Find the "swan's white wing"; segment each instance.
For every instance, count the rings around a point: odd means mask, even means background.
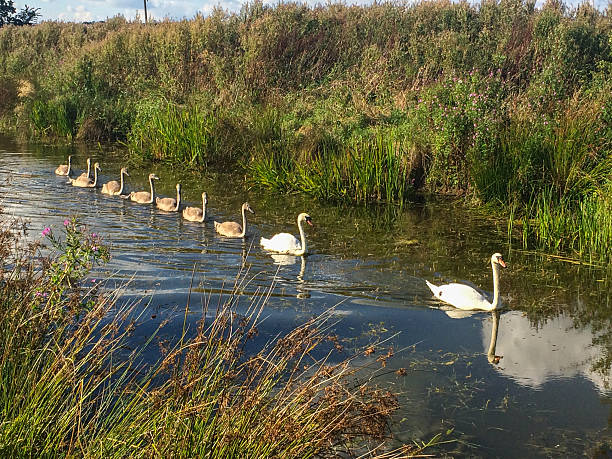
[[[468,285],[456,283],[452,283],[438,287],[438,294],[434,293],[437,298],[457,308],[467,310],[479,309],[490,310],[491,308],[491,304],[483,294]]]
[[[282,253],[301,249],[301,244],[299,240],[294,236],[288,233],[280,233],[275,235],[270,239],[261,238],[261,244],[264,249],[268,250]]]

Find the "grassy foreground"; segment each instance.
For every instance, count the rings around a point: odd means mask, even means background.
[[[245,4],[238,15],[216,10],[210,16],[145,25],[118,17],[90,25],[48,22],[29,28],[7,27],[0,29],[0,125],[27,137],[85,141],[116,140],[125,142],[133,153],[149,158],[200,167],[217,163],[243,169],[253,184],[287,192],[304,192],[321,199],[404,203],[417,190],[465,195],[509,218],[511,228],[519,231],[526,246],[570,253],[594,261],[612,261],[612,22],[609,10],[596,11],[587,2],[573,10],[554,0],[537,9],[532,2],[516,0],[453,3],[441,0],[402,5],[386,3],[363,7],[332,4],[312,8],[288,2],[269,7],[257,2]]]
[[[390,457],[404,457],[419,453],[421,448],[408,446],[392,451],[384,450],[390,417],[398,406],[393,394],[361,382],[353,360],[330,359],[334,348],[326,316],[315,319],[268,343],[263,349],[250,351],[248,343],[257,333],[257,320],[266,300],[265,294],[254,299],[243,316],[233,311],[240,298],[234,293],[214,310],[206,310],[191,338],[185,334],[172,343],[157,339],[157,331],[144,344],[136,346],[131,338],[144,318],[141,306],[121,305],[120,291],[109,292],[84,279],[92,266],[108,259],[109,253],[98,235],[91,234],[75,220],[66,220],[61,236],[46,228],[43,234],[52,247],[26,242],[24,225],[0,215],[0,450],[1,457],[254,457],[335,457],[339,454]]]

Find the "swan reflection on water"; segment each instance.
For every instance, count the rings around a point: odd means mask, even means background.
[[[298,298],[308,298],[311,296],[308,292],[304,287],[304,276],[306,264],[306,257],[302,256],[289,255],[285,254],[275,254],[271,253],[270,255],[272,258],[274,264],[280,267],[283,266],[288,266],[296,264],[300,259],[300,268],[299,272],[296,277],[297,277],[298,282],[295,286],[299,293],[297,295]]]
[[[609,385],[612,380],[611,369],[595,370],[594,365],[604,352],[592,343],[593,332],[587,333],[583,329],[577,328],[570,317],[562,315],[548,320],[536,328],[521,311],[508,311],[501,314],[499,310],[491,311],[491,318],[482,319],[481,340],[488,360],[498,372],[512,379],[521,385],[538,389],[549,381],[579,377],[588,378],[601,393],[609,391]],[[483,314],[476,311],[466,311],[450,308],[444,311],[447,316],[454,319],[463,319]],[[495,351],[500,351],[501,355],[497,355]]]
[[[491,314],[493,321],[491,332],[491,337],[487,355],[488,362],[494,365],[498,365],[503,356],[499,356],[495,354],[497,341],[500,316],[499,310],[494,310]]]

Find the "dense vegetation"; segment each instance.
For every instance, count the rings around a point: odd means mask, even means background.
[[[217,300],[209,311],[207,303],[197,324],[185,318],[183,334],[158,336],[168,318],[156,327],[143,305],[121,301],[121,290],[110,291],[86,277],[94,265],[108,260],[109,252],[100,236],[87,230],[74,219],[65,221],[63,230],[44,228],[42,238],[27,238],[27,226],[0,213],[0,428],[0,457],[206,457],[210,458],[327,457],[382,454],[384,458],[403,457],[419,453],[425,446],[408,445],[391,451],[385,441],[391,414],[398,408],[394,395],[362,380],[374,370],[362,359],[339,357],[340,342],[331,334],[329,317],[318,317],[263,345],[251,344],[257,335],[258,318],[270,292],[264,292],[246,300],[237,293],[241,285]],[[139,334],[141,325],[148,331]]]
[[[23,135],[71,140],[121,140],[133,151],[146,157],[197,166],[218,163],[244,168],[254,184],[279,190],[305,192],[322,199],[405,202],[414,190],[463,194],[510,217],[510,229],[521,232],[526,245],[575,253],[592,260],[612,260],[612,22],[609,10],[601,13],[586,3],[573,10],[554,0],[537,9],[528,1],[504,0],[479,3],[430,1],[408,5],[380,4],[362,7],[333,4],[313,8],[288,2],[270,8],[257,2],[245,5],[238,15],[216,10],[210,16],[177,22],[167,21],[146,25],[117,17],[94,25],[47,22],[31,28],[4,27],[0,31],[0,116],[5,129],[15,129]]]

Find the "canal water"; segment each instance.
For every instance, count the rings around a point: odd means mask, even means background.
[[[6,214],[28,219],[33,239],[47,226],[59,231],[65,218],[76,215],[111,246],[112,261],[93,272],[91,280],[105,279],[105,285],[123,285],[123,301],[145,298],[149,309],[141,333],[155,329],[159,321],[171,319],[159,339],[180,335],[183,325],[183,312],[192,288],[187,324],[195,324],[201,313],[195,305],[231,290],[239,278],[245,302],[273,287],[264,311],[259,340],[269,339],[333,307],[334,330],[349,353],[371,345],[375,351],[357,360],[376,370],[372,381],[397,393],[400,408],[391,427],[396,442],[426,441],[440,433],[443,443],[429,451],[434,454],[479,457],[540,457],[609,454],[611,411],[612,315],[611,288],[608,267],[575,264],[561,258],[525,251],[508,234],[505,221],[468,212],[456,200],[428,198],[405,207],[384,206],[358,207],[317,203],[306,197],[248,189],[244,176],[230,171],[192,171],[160,165],[123,163],[124,153],[106,148],[64,147],[16,144],[11,138],[0,137],[0,205]],[[75,169],[83,170],[87,156],[101,163],[101,182],[117,180],[121,166],[129,167],[128,190],[148,190],[147,174],[154,171],[160,178],[155,189],[160,196],[175,196],[175,184],[181,182],[184,202],[199,207],[202,190],[208,192],[210,220],[203,224],[187,222],[178,215],[102,194],[97,190],[72,188],[52,171],[72,153]],[[425,282],[465,281],[491,292],[492,286],[490,255],[501,251],[509,267],[501,273],[501,291],[505,307],[498,313],[456,314],[433,299]],[[305,211],[311,215],[315,226],[305,228],[311,253],[309,257],[272,256],[259,248],[259,239],[285,230],[297,235],[296,216]],[[240,205],[247,200],[256,213],[249,216],[249,238],[228,240],[215,234],[212,219],[240,221]],[[377,359],[393,349],[384,367]]]

